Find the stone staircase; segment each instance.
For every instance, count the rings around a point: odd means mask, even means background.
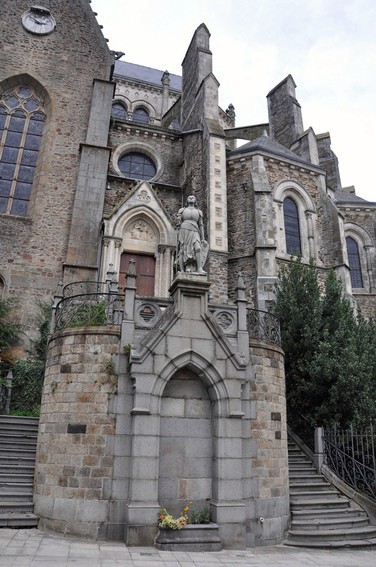
[[[0,527],[36,527],[38,523],[38,517],[33,514],[33,483],[39,418],[31,418],[0,415]]]
[[[285,545],[308,547],[331,548],[352,547],[369,547],[376,546],[376,526],[371,526],[367,514],[356,504],[343,495],[326,481],[322,475],[317,473],[311,462],[291,439],[288,446],[289,462],[290,500],[291,522]]]

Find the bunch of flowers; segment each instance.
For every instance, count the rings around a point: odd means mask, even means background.
[[[190,508],[187,506],[185,506],[181,514],[178,518],[174,518],[171,514],[169,514],[165,508],[162,508],[159,513],[159,517],[158,522],[159,527],[165,527],[173,529],[180,529],[187,524],[188,520],[187,512]]]

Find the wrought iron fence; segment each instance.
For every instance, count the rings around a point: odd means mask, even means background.
[[[376,433],[374,424],[371,423],[370,426],[360,431],[352,427],[347,431],[337,429],[324,431],[324,442],[325,462],[339,477],[356,490],[365,494],[376,500],[376,457],[375,448],[376,442],[375,435]]]
[[[64,286],[62,294],[64,298],[81,295],[88,294],[95,294],[108,293],[111,291],[118,291],[111,288],[112,282],[84,281],[79,281],[68,284]]]
[[[122,320],[122,313],[123,309],[124,295],[116,293],[83,293],[85,294],[74,295],[63,299],[56,305],[54,333],[68,327],[96,326],[105,325],[120,325]]]
[[[281,346],[281,336],[279,320],[275,315],[265,311],[252,309],[248,309],[248,329],[251,338],[254,338],[268,340]]]

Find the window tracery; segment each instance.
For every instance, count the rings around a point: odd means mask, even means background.
[[[18,216],[26,216],[28,203],[30,198],[37,160],[46,118],[43,99],[31,86],[21,85],[6,91],[0,98],[0,213]]]

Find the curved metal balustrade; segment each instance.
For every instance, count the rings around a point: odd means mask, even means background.
[[[122,320],[123,310],[124,295],[113,293],[85,293],[64,298],[56,306],[55,316],[54,333],[68,327],[96,326],[105,325],[120,325]]]
[[[362,431],[358,431],[351,427],[348,431],[336,430],[324,430],[324,448],[326,464],[343,480],[354,489],[376,500],[376,457],[375,446],[376,444],[375,429],[372,423],[369,427]]]
[[[88,294],[107,293],[110,291],[109,287],[112,282],[83,281],[78,281],[65,285],[63,289],[63,298],[71,297],[79,295]]]
[[[281,336],[279,320],[275,315],[265,311],[252,309],[248,309],[248,329],[250,337],[264,340],[268,340],[281,346]]]

